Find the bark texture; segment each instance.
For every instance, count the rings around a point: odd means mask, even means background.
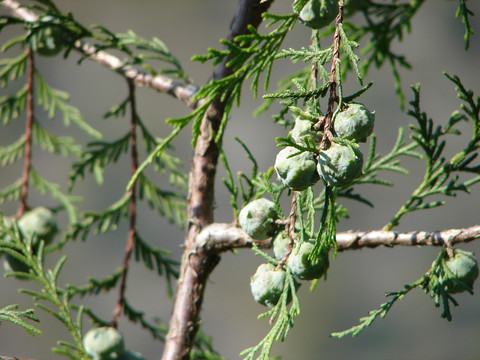
[[[480,239],[480,225],[476,225],[468,228],[450,229],[435,231],[416,231],[403,233],[392,231],[375,230],[371,231],[343,232],[336,234],[337,248],[339,252],[367,248],[407,246],[443,246],[450,247],[462,243],[472,242]],[[249,237],[242,229],[231,224],[219,223],[215,223],[204,228],[198,237],[197,242],[199,247],[206,251],[214,251],[218,253],[229,251],[233,249],[250,248],[255,244],[257,247],[267,249],[272,248],[271,239],[263,240],[255,240]]]
[[[215,142],[214,137],[219,128],[226,104],[217,98],[211,105],[202,121],[201,130],[194,152],[189,179],[188,207],[187,211],[189,216],[185,240],[185,246],[173,311],[164,350],[162,360],[188,359],[196,333],[199,326],[201,306],[203,301],[206,282],[209,276],[220,260],[219,254],[197,246],[197,237],[202,229],[213,222],[214,185],[219,153],[219,148]],[[272,1],[260,3],[260,0],[240,0],[239,8],[232,22],[228,40],[233,41],[236,36],[248,33],[248,25],[258,27],[261,22],[261,15],[269,6]],[[213,79],[220,79],[232,74],[232,69],[225,66],[231,58],[227,58],[216,67],[213,75]]]

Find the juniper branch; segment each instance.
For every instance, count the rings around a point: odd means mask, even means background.
[[[195,94],[198,90],[198,87],[192,84],[186,84],[182,82],[176,81],[164,75],[158,75],[154,76],[125,63],[117,57],[105,51],[100,51],[86,42],[79,40],[74,43],[74,49],[91,60],[117,73],[126,79],[133,82],[136,86],[152,88],[160,92],[168,94],[182,101],[188,106],[195,109],[197,105],[192,99]],[[38,16],[29,9],[21,7],[20,3],[14,0],[3,0],[0,4],[7,8],[11,12],[13,16],[28,22],[34,22],[38,20]]]

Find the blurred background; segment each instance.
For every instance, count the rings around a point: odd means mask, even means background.
[[[380,319],[356,338],[332,339],[329,334],[358,324],[358,319],[385,301],[384,292],[397,290],[421,277],[436,257],[439,248],[397,248],[341,252],[331,264],[327,282],[321,281],[312,294],[305,285],[299,290],[301,312],[285,343],[275,344],[273,354],[288,359],[480,359],[480,297],[467,294],[455,296],[461,306],[452,309],[454,320],[450,323],[440,317],[441,311],[433,306],[433,301],[420,290],[415,290],[393,308],[385,319]],[[115,32],[125,32],[130,29],[147,39],[156,36],[163,40],[198,85],[205,84],[211,73],[211,65],[190,62],[192,55],[206,53],[208,47],[219,48],[218,38],[227,36],[230,22],[237,5],[237,0],[170,1],[128,0],[62,0],[57,3],[62,10],[71,12],[84,25],[100,24]],[[439,124],[445,124],[453,111],[460,107],[453,84],[442,75],[442,71],[459,76],[467,88],[480,92],[480,35],[472,36],[470,52],[464,52],[464,26],[454,16],[458,1],[427,1],[412,24],[412,33],[394,46],[398,54],[405,54],[414,67],[411,71],[401,70],[402,84],[407,102],[413,98],[409,84],[422,83],[421,108]],[[258,343],[269,330],[268,321],[255,318],[266,309],[254,302],[250,293],[249,280],[262,260],[247,249],[234,254],[225,254],[208,284],[202,314],[203,331],[214,338],[213,346],[228,359],[237,359],[242,350]],[[87,121],[104,133],[106,142],[128,131],[128,122],[124,119],[103,120],[103,114],[126,97],[127,89],[122,79],[94,63],[86,61],[79,67],[74,54],[67,62],[60,58],[37,58],[37,67],[51,85],[71,94],[71,103],[79,108]],[[242,171],[249,173],[251,164],[233,136],[238,136],[253,152],[262,171],[272,166],[277,152],[275,137],[286,135],[286,131],[272,122],[274,109],[255,118],[251,114],[263,101],[253,99],[246,85],[241,108],[234,109],[224,137],[224,147],[233,172]],[[423,178],[423,162],[405,158],[402,164],[410,169],[411,176],[383,174],[395,183],[395,188],[364,186],[361,193],[375,204],[374,209],[351,202],[346,202],[351,217],[339,224],[339,231],[380,229],[396,212]],[[83,285],[88,277],[103,278],[120,266],[127,235],[123,224],[115,232],[68,244],[65,250],[69,257],[59,284]],[[379,153],[387,154],[396,138],[398,127],[407,127],[411,119],[401,111],[394,91],[392,74],[389,68],[371,70],[364,82],[375,81],[374,86],[360,99],[368,108],[376,111],[376,133]],[[3,321],[0,327],[0,354],[45,360],[60,358],[49,351],[58,339],[70,341],[61,324],[40,309],[36,312],[45,335],[32,337],[19,327]],[[403,218],[397,231],[429,230],[468,227],[479,223],[480,200],[478,185],[472,194],[447,199],[447,205],[424,213],[417,213]],[[133,306],[146,312],[148,319],[159,318],[168,324],[172,304],[166,294],[166,283],[135,262],[130,273],[127,298]],[[102,210],[121,197],[130,173],[127,158],[106,170],[104,186],[97,186],[91,176],[77,183],[73,193],[86,197],[79,207],[84,210]],[[186,115],[189,110],[179,102],[149,89],[138,90],[138,112],[158,137],[166,137],[170,128],[163,123],[166,118]],[[151,244],[171,251],[174,258],[180,260],[183,233],[141,204],[138,220],[141,236]],[[159,358],[163,345],[123,318],[119,328],[125,335],[127,348],[142,353],[148,359]],[[58,181],[66,189],[72,159],[60,159],[36,150],[33,165],[52,181]],[[33,299],[17,292],[17,288],[30,288],[31,284],[0,276],[0,306],[19,303],[21,309],[34,307]],[[219,168],[216,202],[216,222],[232,222],[229,196],[220,179],[226,174]],[[116,293],[84,299],[86,304],[108,319],[112,316]],[[39,111],[40,121],[57,134],[76,136],[84,144],[92,140],[81,134],[75,126],[64,128],[57,119],[50,121]],[[283,48],[309,46],[309,31],[299,24],[286,40]],[[174,143],[187,171],[191,156],[190,133],[187,129]],[[270,90],[274,91],[276,82],[300,67],[282,59],[274,66]],[[24,124],[21,119],[0,130],[1,145],[5,146],[22,133]],[[469,139],[470,124],[461,124],[466,135],[451,139],[445,152],[451,156]],[[0,169],[0,187],[5,186],[20,176],[20,165]],[[467,6],[478,16],[470,18],[477,35],[480,30],[480,2],[470,1]],[[282,14],[289,11],[291,1],[277,1],[270,11]],[[30,205],[56,205],[51,199],[31,194]],[[359,89],[358,82],[350,75],[343,87],[347,95]],[[17,204],[3,204],[2,209],[7,216],[16,212]],[[463,249],[479,252],[480,242],[462,245]],[[50,266],[58,259],[58,253],[51,253],[47,259]],[[0,33],[0,44],[4,43],[13,32]],[[168,186],[167,177],[157,180],[161,186]],[[83,328],[87,330],[91,327],[86,320]]]

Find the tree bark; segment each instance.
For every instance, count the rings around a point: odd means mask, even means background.
[[[199,326],[200,312],[204,296],[206,282],[209,276],[220,260],[219,255],[215,252],[208,252],[197,246],[197,237],[202,229],[213,222],[214,184],[219,153],[219,149],[214,137],[218,130],[225,108],[225,103],[218,98],[211,105],[202,121],[200,134],[194,152],[189,179],[188,207],[187,211],[188,221],[181,266],[174,306],[164,350],[162,360],[188,359]],[[248,24],[257,28],[261,22],[261,14],[267,10],[273,0],[260,3],[260,0],[240,0],[239,8],[232,22],[228,39],[233,42],[236,36],[248,33]],[[228,57],[215,68],[213,79],[220,79],[232,74],[232,70],[226,65],[231,58]]]

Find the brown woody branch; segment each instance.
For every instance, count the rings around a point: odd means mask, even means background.
[[[34,83],[35,63],[32,49],[29,45],[28,50],[28,63],[29,69],[28,69],[27,92],[27,103],[26,122],[24,138],[25,138],[25,153],[24,160],[25,158],[21,182],[22,182],[19,208],[15,216],[17,219],[21,217],[27,209],[27,202],[29,178],[31,169],[32,151],[32,135],[34,116]]]
[[[215,141],[215,135],[218,131],[225,108],[226,99],[222,102],[219,97],[212,103],[202,121],[200,128],[201,132],[196,144],[189,177],[188,206],[187,208],[188,220],[187,230],[184,244],[185,248],[182,260],[176,296],[167,336],[162,360],[171,360],[188,359],[199,326],[201,305],[203,301],[206,282],[209,276],[220,260],[219,254],[206,251],[198,246],[198,235],[202,229],[213,222],[214,192],[214,185],[219,153],[219,148]],[[261,14],[267,10],[273,0],[262,2],[258,0],[240,0],[237,13],[234,18],[231,25],[228,40],[233,41],[238,35],[247,34],[249,25],[257,28],[261,21]],[[213,79],[222,79],[232,74],[233,70],[226,65],[232,58],[226,57],[215,69]]]
[[[128,80],[133,82],[136,86],[152,88],[160,92],[168,94],[182,101],[188,106],[192,108],[196,108],[196,103],[191,99],[198,90],[197,86],[177,81],[162,75],[152,75],[146,72],[125,64],[125,62],[105,51],[97,51],[97,49],[84,41],[75,41],[73,48],[85,56],[90,60],[94,61],[107,68],[119,74]],[[14,16],[27,22],[34,22],[38,20],[38,16],[31,10],[23,7],[15,0],[2,0],[0,4],[7,8]]]
[[[137,209],[136,184],[135,182],[129,191],[130,196],[129,213],[129,228],[126,247],[125,246],[124,258],[122,268],[122,273],[120,279],[120,283],[116,307],[114,310],[114,317],[112,322],[112,326],[117,328],[125,302],[125,295],[127,283],[127,278],[132,252],[134,245],[137,231],[136,227]],[[136,107],[135,86],[131,81],[127,81],[129,90],[130,108],[130,147],[131,169],[131,175],[135,174],[138,168],[138,160],[137,139],[136,132],[138,115]]]
[[[320,119],[314,126],[317,129],[323,129],[323,136],[319,148],[321,150],[326,150],[330,145],[330,143],[334,135],[332,134],[333,128],[332,123],[335,103],[338,101],[337,88],[337,67],[340,62],[340,44],[341,40],[340,27],[343,21],[343,5],[339,0],[338,4],[339,10],[335,22],[336,27],[335,29],[333,45],[333,51],[331,63],[331,67],[329,80],[330,86],[330,91],[327,109],[325,116]]]
[[[200,310],[203,300],[205,285],[208,277],[220,260],[218,255],[203,251],[197,247],[197,236],[202,229],[213,222],[214,183],[219,150],[213,135],[217,133],[225,107],[225,99],[222,103],[219,97],[212,103],[201,123],[201,131],[194,152],[189,180],[188,205],[187,211],[189,219],[185,242],[185,250],[182,261],[176,296],[163,356],[163,360],[188,359],[198,327]],[[197,90],[196,86],[180,84],[163,76],[152,76],[126,65],[118,58],[106,52],[100,51],[84,42],[77,41],[73,47],[92,60],[118,73],[131,81],[138,86],[147,86],[169,94],[183,101],[192,108],[196,106],[191,99]],[[240,0],[239,9],[231,25],[229,40],[233,42],[236,36],[249,33],[248,26],[258,27],[261,21],[261,15],[270,5],[273,0],[264,1],[258,0]],[[14,15],[26,21],[35,21],[39,18],[32,12],[24,9],[14,0],[4,0],[1,4],[8,8]],[[232,75],[232,70],[226,65],[231,59],[227,57],[216,68],[212,78],[220,79]]]

